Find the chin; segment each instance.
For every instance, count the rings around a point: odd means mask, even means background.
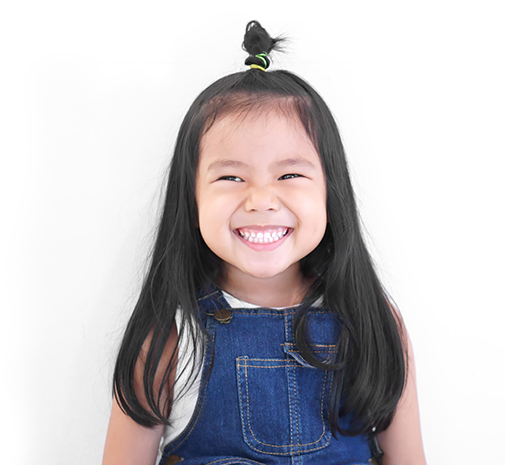
[[[261,269],[247,270],[243,270],[243,272],[252,277],[259,279],[265,279],[274,278],[282,274],[285,270],[259,268]]]

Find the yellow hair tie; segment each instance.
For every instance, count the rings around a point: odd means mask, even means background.
[[[250,67],[252,69],[259,69],[265,72],[266,70],[266,69],[259,65],[255,64],[251,64]]]

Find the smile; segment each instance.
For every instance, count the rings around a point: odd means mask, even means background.
[[[240,237],[248,242],[258,244],[267,244],[274,243],[280,240],[288,234],[290,228],[284,227],[277,227],[275,228],[265,228],[261,230],[244,228],[238,228],[236,231]]]

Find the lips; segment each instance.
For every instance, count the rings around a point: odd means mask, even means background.
[[[291,228],[279,226],[273,227],[263,227],[259,228],[255,227],[247,227],[237,228],[235,231],[241,238],[250,243],[259,244],[271,244],[279,241],[283,238],[290,232]]]

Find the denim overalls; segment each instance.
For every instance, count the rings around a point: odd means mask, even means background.
[[[275,309],[267,308],[231,308],[219,290],[214,290],[200,298],[199,302],[205,323],[215,348],[215,354],[210,377],[206,375],[212,363],[212,351],[207,349],[199,396],[193,416],[183,433],[165,447],[160,464],[169,465],[181,462],[185,465],[230,465],[234,464],[265,465],[353,465],[370,464],[371,453],[366,436],[339,436],[337,440],[331,433],[328,422],[328,399],[333,378],[332,372],[314,368],[301,357],[294,342],[294,320],[296,308]],[[313,345],[322,361],[335,359],[335,342],[338,335],[338,324],[334,315],[318,307],[309,311],[308,325]]]

